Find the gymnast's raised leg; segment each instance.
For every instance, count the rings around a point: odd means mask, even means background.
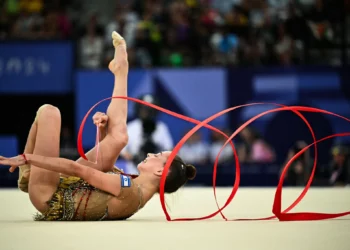
[[[36,133],[33,154],[49,157],[59,157],[60,134],[61,126],[61,115],[59,109],[51,105],[43,105],[38,111],[37,117],[35,122],[36,124]],[[28,190],[30,199],[32,203],[38,211],[43,212],[48,208],[48,202],[56,191],[59,183],[60,177],[59,173],[51,171],[31,165],[29,183]]]
[[[24,151],[25,154],[33,154],[35,145],[35,141],[37,132],[37,120],[38,114],[42,108],[38,110],[37,114],[29,132],[27,140]],[[30,172],[30,166],[31,165],[27,164],[25,165],[19,166],[18,188],[24,192],[28,192],[28,187]]]

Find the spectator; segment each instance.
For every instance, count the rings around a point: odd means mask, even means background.
[[[104,35],[105,39],[105,49],[104,64],[106,67],[112,59],[114,55],[114,48],[110,41],[111,32],[116,31],[122,35],[126,41],[128,45],[128,49],[129,61],[130,66],[135,66],[134,46],[135,42],[135,38],[137,27],[139,20],[138,14],[131,9],[131,4],[125,4],[117,7],[114,14],[114,18],[107,24]]]
[[[97,33],[98,32],[97,27],[98,29],[97,17],[96,15],[92,15],[86,26],[86,32],[79,42],[79,65],[84,68],[89,69],[99,69],[102,65],[103,56],[104,44],[102,36]]]
[[[339,12],[339,4],[334,1],[325,5],[323,0],[316,0],[309,12],[301,13],[311,5],[309,1],[305,2],[284,0],[229,0],[225,1],[217,0],[173,0],[169,1],[155,0],[142,0],[118,1],[116,10],[112,19],[102,26],[106,28],[101,32],[100,24],[90,19],[87,30],[82,33],[73,31],[71,27],[79,27],[79,25],[71,25],[70,20],[74,20],[78,23],[84,22],[82,16],[74,17],[72,11],[68,16],[67,4],[71,10],[78,6],[80,12],[85,10],[77,5],[83,6],[85,2],[56,1],[48,2],[41,0],[5,0],[2,9],[2,13],[0,21],[0,39],[12,38],[17,39],[66,39],[73,38],[79,42],[78,65],[88,69],[96,69],[107,66],[113,55],[113,48],[108,40],[112,30],[120,32],[127,41],[130,66],[147,68],[160,66],[179,67],[226,65],[266,65],[276,63],[280,65],[291,65],[303,62],[320,62],[324,57],[326,63],[340,62],[340,46],[343,32]],[[325,57],[326,50],[330,45],[335,47],[333,58]],[[323,53],[315,53],[314,47],[318,49]],[[86,47],[79,46],[84,43]]]
[[[302,14],[300,10],[299,11],[295,5],[296,4],[289,4],[288,7],[288,15],[286,21],[284,22],[285,26],[285,30],[286,32],[292,39],[297,40],[304,41],[306,38],[307,30],[307,26],[306,21]]]
[[[222,26],[211,36],[210,43],[214,51],[215,54],[216,52],[219,59],[220,57],[220,64],[237,64],[238,62],[237,54],[239,46],[239,38],[234,34],[229,32],[228,28],[226,26]]]
[[[266,53],[266,47],[265,43],[256,33],[250,32],[250,33],[247,37],[242,39],[242,41],[240,45],[240,63],[244,65],[258,65],[263,64]]]
[[[158,112],[156,110],[140,104],[136,104],[135,107],[136,118],[128,123],[127,126],[129,138],[129,144],[122,150],[121,155],[124,159],[128,161],[127,168],[134,173],[136,170],[136,165],[147,157],[147,153],[157,153],[163,151],[170,151],[173,147],[173,140],[168,127],[165,123],[157,119]],[[152,95],[148,94],[137,98],[153,104],[158,104],[157,98]]]
[[[6,0],[5,2],[4,0],[3,8],[5,8],[8,15],[9,14],[11,16],[15,16],[19,14],[20,10],[20,5],[18,1],[19,0]]]
[[[209,146],[204,141],[201,134],[197,130],[197,133],[193,134],[186,142],[181,148],[179,155],[184,161],[193,163],[194,165],[199,164],[197,165],[202,165],[206,164],[208,160]]]
[[[19,9],[20,7],[21,11],[25,11],[29,13],[35,13],[39,14],[43,10],[44,6],[44,1],[42,0],[19,0]]]
[[[287,0],[268,0],[268,2],[269,8],[268,6],[269,11],[269,15],[273,23],[279,22],[277,21],[279,20],[285,20],[287,16],[288,8],[288,6],[291,1]]]
[[[236,34],[241,37],[247,37],[250,31],[249,20],[250,11],[247,0],[242,0],[242,4],[237,4],[232,6],[232,8],[231,12],[227,13],[225,19],[226,23],[230,28],[231,32]]]
[[[5,8],[6,7],[4,7],[0,9],[0,40],[3,40],[8,38],[10,34],[10,27],[11,25],[10,18]]]
[[[163,40],[160,24],[157,20],[161,20],[161,16],[162,10],[160,3],[156,2],[154,6],[147,4],[145,10],[136,30],[135,45],[137,48],[136,56],[137,64],[143,67],[159,66],[161,61],[161,43]]]
[[[60,7],[59,8],[57,14],[57,23],[58,28],[59,36],[61,39],[67,39],[71,37],[72,33],[72,27],[71,22],[67,14],[66,8],[62,6]]]
[[[242,162],[249,163],[264,163],[273,162],[275,159],[275,154],[273,150],[261,136],[256,130],[251,127],[247,127],[241,131],[240,136],[244,143],[239,147],[239,155]]]
[[[211,162],[215,162],[216,158],[227,139],[222,135],[216,132],[212,132],[211,137],[210,148],[209,157]],[[218,163],[222,164],[225,163],[231,162],[234,158],[234,154],[232,150],[231,144],[227,144],[222,151],[220,155]],[[224,129],[223,132],[229,136],[230,136],[232,132],[227,129]]]
[[[59,39],[63,36],[62,35],[59,29],[59,20],[58,11],[54,10],[49,10],[45,15],[42,23],[42,27],[39,31],[39,35],[38,38],[45,39]]]
[[[11,38],[20,39],[37,39],[38,37],[38,32],[39,32],[43,22],[43,18],[44,17],[29,13],[27,10],[22,10],[19,14],[14,23],[11,33]]]
[[[283,23],[282,23],[278,25],[276,44],[275,47],[275,51],[278,62],[283,65],[291,65],[293,61],[294,52],[294,48],[295,44],[293,39],[287,34],[286,33],[285,28]]]
[[[332,42],[333,38],[333,31],[331,25],[329,21],[328,13],[324,5],[323,0],[316,0],[314,8],[313,7],[307,16],[307,18],[309,27],[312,33],[312,39],[313,43],[312,43],[315,47],[322,48],[323,48]]]
[[[295,160],[293,162],[288,169],[285,176],[285,180],[288,185],[297,186],[304,186],[307,182],[309,178],[313,164],[313,161],[310,155],[309,149],[302,154]],[[282,171],[291,158],[297,154],[300,151],[308,145],[303,141],[299,141],[295,143],[295,145],[289,150],[286,161],[285,162],[282,167],[281,170]]]
[[[135,34],[137,26],[138,21],[139,23],[139,18],[135,12],[131,10],[130,4],[126,4],[128,5],[118,6],[115,11],[114,17],[107,25],[105,31],[105,43],[109,45],[110,43],[110,38],[112,31],[116,31],[122,35],[126,41],[128,45],[128,47],[132,47],[134,46],[135,38]]]
[[[349,185],[350,183],[350,161],[348,148],[347,148],[343,146],[337,146],[332,149],[332,152],[333,158],[330,167],[330,177],[329,181],[330,185],[337,186],[342,186]]]

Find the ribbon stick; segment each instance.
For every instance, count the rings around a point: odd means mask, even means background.
[[[129,100],[148,106],[157,110],[191,123],[196,124],[177,144],[168,158],[164,168],[162,176],[160,180],[160,202],[166,218],[169,221],[179,221],[202,220],[208,219],[220,214],[223,219],[227,221],[248,220],[270,220],[276,218],[281,221],[312,220],[321,220],[334,218],[349,215],[350,211],[339,213],[318,213],[314,212],[292,213],[287,213],[297,206],[305,196],[310,187],[313,180],[317,164],[317,144],[322,141],[336,137],[349,136],[350,132],[330,135],[324,138],[317,140],[311,126],[304,116],[300,112],[322,113],[334,116],[350,122],[350,119],[325,110],[310,107],[296,106],[287,106],[271,103],[254,103],[242,105],[226,109],[215,114],[203,121],[199,121],[191,118],[143,101],[135,98],[120,96],[114,96],[102,100],[95,104],[87,113],[83,119],[78,134],[77,145],[80,156],[86,160],[88,160],[84,152],[82,144],[82,136],[84,127],[87,119],[94,108],[104,101],[114,98]],[[305,147],[289,160],[284,168],[280,177],[278,185],[276,189],[272,210],[274,216],[250,219],[227,219],[223,211],[233,200],[238,190],[240,181],[240,166],[236,150],[232,141],[236,135],[254,121],[265,115],[281,111],[290,111],[296,114],[302,119],[309,129],[313,139],[313,143]],[[172,219],[169,214],[166,208],[164,194],[164,187],[167,175],[172,162],[182,146],[188,139],[202,127],[204,127],[219,133],[224,136],[227,140],[220,150],[214,162],[213,175],[213,189],[214,197],[218,210],[206,216],[191,218],[182,218]],[[309,179],[305,187],[300,195],[292,204],[282,211],[281,205],[283,181],[286,173],[291,164],[304,152],[312,146],[314,147],[315,154],[313,168]],[[216,184],[218,161],[221,153],[228,143],[230,144],[234,154],[236,171],[235,174],[236,178],[231,192],[225,203],[222,207],[219,206],[216,195]],[[208,124],[210,122],[227,113],[237,109],[255,105],[274,105],[279,107],[261,113],[250,119],[229,136],[218,129]],[[98,130],[96,133],[96,164],[98,157],[100,136]]]

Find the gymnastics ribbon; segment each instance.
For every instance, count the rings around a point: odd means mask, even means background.
[[[350,122],[349,119],[325,110],[310,107],[296,106],[287,106],[271,103],[254,103],[242,105],[226,109],[215,114],[203,121],[199,121],[146,102],[134,98],[122,96],[114,96],[102,100],[95,104],[87,113],[83,119],[79,129],[77,142],[78,146],[78,151],[81,157],[88,161],[82,146],[82,135],[86,120],[95,107],[104,101],[116,98],[133,101],[151,107],[167,114],[192,123],[197,125],[188,132],[178,143],[174,148],[167,161],[164,167],[163,173],[160,182],[160,202],[165,215],[168,221],[178,221],[201,220],[208,219],[213,217],[220,213],[224,220],[229,221],[222,212],[232,201],[239,187],[240,177],[240,167],[238,157],[234,146],[232,140],[235,136],[251,123],[257,119],[267,114],[280,111],[291,111],[297,114],[305,123],[308,127],[312,135],[314,142],[300,151],[289,160],[282,172],[275,194],[272,212],[276,216],[252,219],[233,219],[236,220],[268,220],[277,218],[281,221],[314,220],[321,220],[334,218],[349,215],[350,211],[348,212],[331,214],[310,212],[306,213],[287,213],[291,210],[304,198],[311,185],[317,165],[317,143],[334,137],[349,136],[350,133],[333,134],[319,140],[316,140],[314,133],[311,126],[303,115],[298,111],[308,112],[329,114],[340,118]],[[203,127],[205,127],[221,134],[227,138],[227,140],[220,150],[214,162],[213,177],[213,188],[214,196],[218,209],[217,211],[206,216],[197,218],[184,218],[172,219],[168,213],[165,205],[164,192],[164,188],[165,182],[171,163],[184,143],[197,131]],[[297,199],[285,210],[281,211],[282,188],[285,175],[291,164],[304,152],[313,145],[315,149],[315,154],[313,168],[309,179],[304,189]],[[218,159],[222,151],[229,142],[234,153],[236,168],[235,181],[231,193],[223,206],[220,209],[216,195],[216,183]],[[255,105],[267,105],[265,104],[280,106],[277,108],[266,111],[250,119],[241,126],[229,137],[224,133],[216,128],[207,123],[229,112],[239,108]],[[96,136],[96,163],[98,158],[99,138],[98,130]],[[133,177],[137,176],[129,175]]]

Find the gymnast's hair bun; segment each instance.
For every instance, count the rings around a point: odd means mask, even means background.
[[[189,180],[193,180],[195,178],[196,174],[196,169],[193,165],[187,164],[186,167],[186,175]]]

